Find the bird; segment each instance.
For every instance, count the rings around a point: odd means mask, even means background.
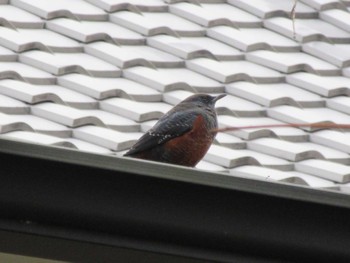
[[[218,129],[217,115],[215,109],[215,103],[220,99],[226,96],[226,94],[221,94],[217,96],[212,96],[207,94],[199,93],[191,96],[182,101],[171,109],[158,120],[155,125],[142,136],[138,140],[123,156],[167,163],[191,167],[195,167],[204,156],[211,145],[217,133],[214,129]]]

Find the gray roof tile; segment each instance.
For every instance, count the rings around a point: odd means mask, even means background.
[[[58,1],[54,0],[47,0],[43,1],[39,0],[33,0],[29,1],[25,0],[12,0],[11,4],[17,7],[39,16],[46,19],[50,19],[58,17],[68,17],[77,19],[88,20],[107,20],[108,15],[100,9],[82,0],[62,0]]]
[[[285,83],[267,84],[256,84],[249,82],[235,82],[230,84],[226,85],[226,92],[237,96],[254,102],[261,105],[268,107],[272,107],[280,105],[289,105],[307,107],[321,107],[325,105],[324,99],[317,95],[312,93],[296,87]]]
[[[144,44],[145,38],[138,33],[134,32],[130,30],[113,23],[102,21],[79,21],[71,19],[65,18],[57,18],[46,22],[46,28],[74,39],[81,42],[88,43],[96,41],[101,40],[118,43],[118,44],[127,45]]]
[[[71,129],[65,126],[52,121],[47,120],[30,114],[25,114],[27,115],[11,115],[11,118],[13,121],[26,123],[27,124],[36,132],[53,136],[64,138],[70,137],[71,135]]]
[[[100,108],[109,112],[117,114],[136,121],[144,121],[153,119],[157,119],[167,112],[171,107],[170,105],[162,102],[138,102],[122,98],[110,98],[112,99],[107,99],[100,102]]]
[[[350,83],[348,78],[340,76],[330,77],[326,77],[320,76],[313,74],[301,72],[299,73],[291,74],[286,76],[286,80],[287,82],[300,87],[307,90],[325,97],[332,97],[341,95],[345,95],[349,94]]]
[[[0,47],[0,61],[16,61],[18,57],[18,55],[10,50],[1,46]]]
[[[273,108],[267,109],[267,114],[268,116],[279,120],[284,122],[291,123],[321,123],[325,122],[342,123],[350,123],[350,116],[331,109],[325,108],[305,108],[303,109],[295,107],[289,106],[278,106]],[[319,128],[302,127],[302,129],[309,130],[314,130]]]
[[[82,46],[78,42],[46,29],[12,29],[4,27],[0,27],[0,44],[5,47],[14,51],[18,52],[22,52],[27,50],[36,49],[40,49],[46,51],[56,51],[60,52],[62,51],[77,52],[82,51]]]
[[[73,137],[102,147],[104,147],[114,151],[118,151],[125,150],[131,147],[135,142],[143,133],[125,133],[103,127],[93,126],[88,125],[86,126],[80,127],[73,130]]]
[[[350,55],[348,55],[348,50],[345,49],[344,45],[336,45],[324,42],[314,41],[315,42],[310,42],[303,45],[302,48],[303,51],[309,54],[319,58],[332,64],[338,67],[345,67],[350,66]]]
[[[342,113],[350,114],[350,97],[344,96],[340,96],[328,99],[327,98],[326,105],[326,106],[337,111],[344,112]]]
[[[137,101],[160,101],[162,97],[161,93],[149,87],[127,79],[123,78],[98,78],[80,74],[73,73],[58,77],[57,82],[61,85],[70,89],[94,98],[99,100],[108,98],[113,97],[121,97],[133,99]]]
[[[178,36],[202,36],[205,34],[205,30],[200,26],[196,24],[172,14],[168,13],[153,13],[147,12],[139,14],[132,12],[124,11],[120,11],[110,15],[110,20],[115,23],[137,32],[143,35],[150,36],[160,34],[166,34]]]
[[[263,28],[242,28],[238,29],[227,26],[218,26],[207,29],[207,33],[208,36],[223,42],[234,47],[244,51],[252,51],[261,49],[274,50],[284,52],[299,51],[301,47],[298,43],[293,40],[287,38],[267,29]],[[266,39],[270,39],[267,43]]]
[[[22,80],[34,84],[54,84],[55,82],[55,77],[48,73],[44,71],[38,69],[34,67],[29,66],[22,63],[16,62],[4,62],[0,63],[0,79],[8,78]]]
[[[264,50],[254,51],[246,54],[246,60],[271,68],[286,73],[291,73],[299,71],[305,71],[313,73],[320,75],[340,75],[340,70],[335,66],[324,61],[304,53],[299,52],[297,53],[280,53],[271,51]]]
[[[25,114],[29,113],[29,109],[28,105],[24,103],[9,97],[0,94],[0,112],[4,113],[13,114]]]
[[[228,3],[232,4],[245,10],[259,17],[264,18],[268,18],[276,16],[282,16],[289,17],[291,11],[295,0],[283,0],[278,1],[274,0],[251,0],[247,1],[243,0],[228,0]],[[300,2],[299,1],[297,6],[296,4],[295,15],[298,18],[312,18],[317,17],[317,11],[310,7]]]
[[[90,55],[83,53],[56,53],[54,54],[46,52],[33,50],[35,51],[29,51],[22,53],[19,57],[19,61],[41,69],[49,73],[56,75],[61,75],[69,73],[76,73],[76,72],[94,76],[105,77],[118,77],[122,74],[119,68],[104,61]]]
[[[295,31],[293,31],[292,20],[282,17],[273,18],[264,20],[264,25],[265,27],[289,38],[294,39],[294,35],[297,41],[304,43],[312,41],[331,41],[335,43],[350,43],[350,35],[349,33],[334,26],[328,23],[318,19],[296,19],[294,24],[295,26]]]
[[[43,20],[38,17],[32,14],[14,6],[10,5],[0,5],[0,17],[5,20],[9,23],[17,28],[34,28],[39,29],[44,27],[45,23]]]
[[[118,131],[125,132],[139,132],[140,130],[140,124],[136,123],[136,122],[124,117],[101,110],[95,110],[84,110],[84,113],[89,114],[87,115],[93,116],[101,120],[107,127]]]
[[[234,149],[245,149],[246,147],[246,142],[243,140],[235,136],[230,135],[230,134],[219,132],[215,138],[215,142],[214,143],[219,145]]]
[[[344,132],[333,130],[321,130],[323,131],[314,132],[314,133],[310,135],[310,141],[319,144],[338,150],[343,152],[350,153],[350,135],[348,132]]]
[[[85,46],[85,52],[91,55],[95,56],[112,64],[121,68],[126,68],[136,66],[159,67],[178,67],[183,66],[183,60],[172,55],[151,47],[143,45],[141,46],[136,46],[132,45],[128,46],[118,46],[110,43],[102,42],[95,42]]]
[[[172,69],[164,68],[155,69],[144,67],[135,67],[123,70],[123,76],[134,81],[139,82],[143,84],[151,87],[162,92],[181,89],[195,92],[214,92],[218,93],[224,91],[224,86],[220,83],[203,75],[197,73],[191,70],[184,68],[176,68]]]
[[[346,10],[346,6],[342,1],[334,0],[302,0],[300,1],[308,5],[317,10],[321,11],[325,10],[338,8],[341,9]]]
[[[321,19],[330,23],[337,27],[342,29],[348,32],[350,31],[350,21],[349,23],[350,16],[349,11],[345,10],[336,9],[332,9],[322,12],[320,12],[320,17]]]
[[[233,169],[230,169],[230,174],[234,176],[237,176],[247,178],[263,180],[268,180],[275,181],[284,182],[302,185],[307,185],[307,183],[300,175],[292,174],[291,173],[265,167],[248,165],[244,165]]]
[[[247,148],[252,150],[273,156],[281,158],[287,160],[295,162],[307,159],[324,159],[321,153],[318,152],[309,148],[305,145],[303,145],[296,143],[289,142],[284,140],[280,140],[275,138],[261,138],[247,142]]]
[[[110,150],[104,147],[103,147],[90,143],[78,139],[72,138],[66,138],[66,141],[73,144],[75,147],[81,151],[83,151],[101,154],[111,154],[114,153]]]
[[[209,171],[218,172],[226,172],[229,171],[225,168],[221,166],[201,160],[196,166],[197,169]]]
[[[220,82],[225,83],[242,80],[253,81],[260,83],[267,83],[283,81],[284,76],[278,72],[247,61],[226,61],[220,62],[215,60],[204,58],[198,58],[186,62],[186,66],[190,69],[202,74],[210,77]]]
[[[305,132],[296,128],[290,127],[288,128],[246,128],[229,131],[228,133],[243,139],[246,140],[251,140],[263,137],[279,137],[279,138],[294,142],[299,141],[303,141],[307,140],[308,136]],[[219,127],[223,128],[228,127],[252,126],[259,125],[283,124],[283,123],[274,119],[265,117],[255,118],[246,118],[223,115],[217,117],[219,122]]]
[[[296,163],[295,164],[295,170],[299,171],[313,175],[319,177],[330,180],[334,182],[339,182],[344,183],[350,181],[350,167],[342,164],[332,162],[325,160],[306,160]]]
[[[84,125],[92,124],[102,126],[104,126],[103,122],[99,119],[94,116],[89,115],[86,111],[73,108],[68,106],[48,102],[46,103],[42,103],[35,105],[31,107],[31,113],[36,116],[42,117],[69,127],[78,127]]]
[[[24,122],[13,118],[13,116],[17,116],[16,115],[12,115],[6,114],[0,112],[0,134],[6,133],[19,130],[24,131],[33,131],[33,128],[28,124]]]
[[[54,85],[34,85],[20,81],[16,80],[5,79],[7,80],[0,80],[0,93],[19,100],[32,104],[40,102],[48,101],[52,101],[56,103],[65,104],[78,108],[97,108],[97,102],[89,97],[82,94],[65,88],[60,86]]]
[[[216,145],[212,145],[207,153],[204,158],[204,160],[211,162],[215,164],[225,166],[223,167],[231,168],[244,165],[261,165],[279,170],[292,170],[292,164],[285,160],[279,158],[245,149],[239,150],[229,149],[225,147]]]
[[[128,10],[138,12],[136,11],[158,12],[162,12],[167,11],[168,7],[162,0],[146,0],[148,1],[140,0],[89,0],[85,0],[88,2],[99,7],[108,12],[113,12],[128,9]]]
[[[76,146],[72,143],[68,141],[64,138],[58,138],[60,137],[45,134],[37,133],[29,131],[15,131],[0,135],[1,138],[5,138],[6,139],[23,141],[32,143],[37,144],[41,144],[48,145],[65,147],[72,148],[76,148]]]
[[[202,26],[209,27],[220,25],[225,25],[237,27],[261,27],[261,20],[251,14],[237,8],[231,5],[225,4],[203,4],[199,5],[188,3],[177,3],[179,4],[174,4],[169,7],[169,11],[174,14],[182,17],[189,20]]]
[[[157,36],[149,37],[147,40],[147,44],[155,48],[162,50],[171,54],[179,57],[183,59],[191,59],[199,57],[204,57],[213,58],[219,60],[232,60],[243,59],[244,55],[236,49],[225,44],[210,38],[206,37],[191,37],[193,38],[186,37],[178,38],[173,36],[165,35],[159,35]]]

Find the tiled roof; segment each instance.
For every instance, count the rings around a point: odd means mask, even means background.
[[[225,92],[229,95],[216,103],[220,127],[297,123],[350,123],[350,1],[325,0],[299,0],[296,5],[294,26],[289,16],[295,0],[200,0],[192,1],[170,0],[0,0],[0,138],[67,147],[102,154],[120,156],[170,108],[191,94],[201,92],[216,94]],[[243,129],[219,133],[214,143],[197,168],[226,174],[270,181],[278,181],[324,189],[337,190],[350,193],[350,131],[313,128],[273,127],[266,128]]]

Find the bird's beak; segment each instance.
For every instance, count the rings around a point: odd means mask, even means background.
[[[221,94],[213,98],[212,102],[214,103],[220,99],[226,96],[228,94]]]

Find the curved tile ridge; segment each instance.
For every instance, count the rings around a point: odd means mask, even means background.
[[[163,2],[165,1],[159,0],[146,0],[148,1],[141,0],[137,0],[119,1],[116,3],[106,0],[85,0],[88,2],[108,12],[113,12],[123,10],[128,10],[136,12],[164,12],[168,10],[168,5]]]
[[[159,34],[166,34],[176,36],[204,36],[206,32],[204,28],[191,22],[172,14],[168,13],[159,13],[145,12],[141,14],[125,11],[121,11],[109,15],[110,21],[111,21],[146,36],[151,36]]]
[[[307,54],[299,52],[297,53],[285,53],[275,52],[263,50],[255,51],[246,54],[246,60],[271,68],[285,73],[293,73],[299,71],[305,71],[320,75],[332,76],[341,75],[341,70],[337,67],[329,63],[319,59]]]
[[[241,27],[261,27],[262,23],[261,20],[253,15],[231,5],[225,3],[207,4],[203,3],[199,5],[192,4],[188,3],[177,3],[169,6],[169,11],[174,14],[205,27],[209,27],[221,25],[225,25],[236,28]]]
[[[274,169],[269,168],[260,166],[245,165],[238,167],[229,170],[230,175],[242,177],[246,178],[262,180],[269,181],[274,181],[304,185],[309,185],[308,181],[304,179],[301,175],[301,173],[296,175],[290,172],[281,171]],[[327,186],[332,184],[328,183]]]
[[[32,104],[41,102],[46,101],[52,101],[56,103],[64,104],[63,100],[58,96],[54,93],[48,92],[46,88],[41,86],[31,84],[20,81],[8,79],[0,80],[0,94],[2,94],[16,99],[24,102]]]
[[[276,16],[290,17],[291,10],[295,1],[293,0],[276,1],[274,0],[251,0],[247,1],[243,0],[228,0],[228,3],[238,7],[259,17],[264,19]],[[296,6],[295,13],[296,18],[316,18],[318,14],[316,10],[300,2]]]
[[[186,61],[186,67],[199,73],[212,78],[222,83],[226,83],[243,80],[260,83],[266,83],[283,82],[285,76],[277,71],[259,65],[248,61],[216,61],[211,59],[203,58],[191,59],[193,60]]]
[[[253,151],[244,149],[240,150],[236,150],[221,146],[216,145],[212,145],[203,159],[214,164],[221,165],[227,168],[231,168],[240,166],[245,165],[255,165],[268,167],[273,168],[278,170],[287,171],[292,170],[293,166],[292,163],[282,159]]]
[[[105,126],[105,124],[98,118],[89,114],[83,110],[76,109],[68,106],[47,102],[31,106],[31,114],[50,120],[69,127],[77,127],[85,125],[91,124],[99,126]]]
[[[185,90],[193,92],[204,92],[208,93],[211,92],[215,92],[219,93],[224,91],[224,86],[220,83],[203,75],[187,69],[185,68],[163,68],[153,69],[139,66],[123,70],[123,77],[127,78],[153,88],[157,90],[162,92],[166,92],[174,90]]]
[[[226,132],[235,136],[236,136],[245,140],[251,140],[260,138],[265,137],[278,137],[284,140],[295,142],[304,142],[308,140],[308,134],[302,130],[294,127],[287,128],[259,128],[239,129]],[[219,115],[218,118],[220,128],[231,127],[249,126],[260,125],[264,125],[283,124],[283,122],[278,121],[274,119],[265,117],[255,118],[246,118],[238,117],[223,115]]]
[[[346,153],[350,153],[350,133],[348,132],[344,132],[333,130],[321,130],[323,131],[318,131],[311,134],[310,135],[310,141],[319,144],[338,150]]]
[[[139,46],[118,46],[110,43],[102,42],[94,42],[96,43],[87,44],[85,47],[85,51],[86,53],[99,58],[121,68],[127,68],[135,66],[145,66],[154,68],[159,67],[178,67],[183,66],[184,63],[183,60],[172,55],[151,47],[145,45]]]
[[[66,17],[74,19],[91,20],[99,21],[100,20],[104,21],[108,20],[108,15],[102,10],[82,0],[75,0],[72,4],[72,0],[59,0],[61,1],[51,0],[42,1],[40,0],[32,0],[28,2],[27,0],[12,0],[11,4],[17,7],[27,11],[47,20],[59,17]]]
[[[103,40],[109,42],[119,45],[141,45],[145,43],[145,38],[140,34],[125,28],[116,24],[110,22],[100,21],[99,22],[93,21],[80,21],[64,18],[58,18],[46,22],[45,24],[46,28],[69,37],[78,41],[86,43],[94,42],[99,40]]]
[[[74,73],[76,72],[94,76],[105,77],[118,77],[121,75],[121,71],[119,68],[104,61],[84,53],[54,53],[54,54],[36,50],[34,51],[28,51],[19,55],[19,61],[25,63],[43,70],[55,75],[61,75],[69,73]]]
[[[350,167],[342,164],[332,162],[325,160],[318,160],[312,159],[314,160],[306,160],[299,162],[295,163],[295,167],[296,171],[304,172],[309,174],[336,182],[345,183],[350,182]]]
[[[218,26],[207,29],[207,36],[216,39],[225,43],[238,49],[247,52],[262,49],[267,50],[271,50],[283,52],[295,52],[300,51],[300,46],[297,42],[272,31],[265,28],[244,28],[236,29],[231,27],[225,26]]]
[[[73,131],[73,137],[102,147],[104,147],[114,151],[120,151],[125,150],[131,147],[142,134],[138,132],[132,133],[126,133],[101,127],[87,125],[82,127],[76,128]]]
[[[29,125],[23,121],[19,121],[14,119],[11,115],[5,114],[0,112],[0,134],[8,133],[9,132],[21,130],[19,131],[34,131],[34,129]]]
[[[138,101],[161,101],[162,97],[161,93],[147,86],[133,81],[128,79],[122,78],[98,78],[80,74],[73,73],[58,77],[57,82],[58,84],[70,89],[99,100],[101,100],[113,97],[121,97],[131,99]]]
[[[285,77],[287,82],[302,88],[309,91],[320,95],[326,97],[331,97],[343,95],[350,95],[350,87],[349,78],[341,76],[328,77],[316,75],[310,73],[300,72],[298,73],[290,74]]]
[[[61,138],[54,136],[27,131],[15,131],[0,135],[0,137],[12,140],[16,140],[28,142],[36,144],[40,144],[56,146],[72,148],[77,149],[75,145],[64,138]]]
[[[261,138],[247,142],[247,149],[253,150],[259,152],[291,161],[296,162],[307,159],[325,159],[325,157],[319,152],[306,147],[306,146],[274,138]]]
[[[336,0],[325,0],[327,1],[321,0],[301,0],[303,3],[319,11],[323,11],[331,9],[338,9],[347,10],[346,7],[346,6],[342,1]]]
[[[0,16],[3,21],[11,25],[10,27],[13,28],[25,28],[40,29],[44,28],[45,22],[37,16],[11,5],[0,5]]]
[[[325,103],[324,99],[320,96],[289,84],[284,83],[272,84],[256,84],[249,82],[236,82],[226,85],[226,92],[248,100],[267,107],[273,107],[281,105],[289,105],[299,107],[324,107]]]
[[[236,49],[225,44],[210,38],[206,37],[181,37],[177,38],[172,36],[164,35],[160,35],[156,36],[147,38],[147,43],[148,45],[164,51],[171,54],[184,59],[191,59],[199,57],[204,57],[211,58],[217,60],[242,60],[244,57],[243,53],[240,52]]]
[[[100,108],[103,110],[120,115],[138,122],[155,119],[158,119],[171,109],[171,107],[169,104],[162,102],[138,102],[122,98],[111,98],[100,102]]]

